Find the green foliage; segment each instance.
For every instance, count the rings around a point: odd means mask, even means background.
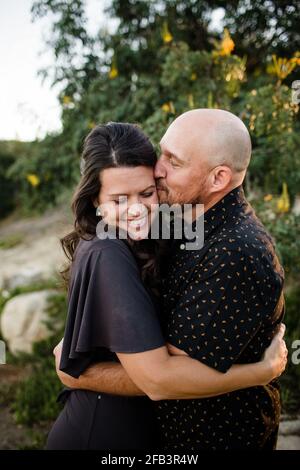
[[[60,409],[59,405],[56,401],[57,396],[62,387],[60,382],[57,377],[54,362],[53,349],[63,336],[65,318],[67,309],[66,296],[63,292],[59,294],[54,294],[49,300],[49,305],[48,309],[49,321],[47,324],[51,332],[51,336],[47,339],[34,344],[33,350],[33,354],[19,356],[17,362],[25,364],[30,364],[32,367],[32,372],[29,378],[19,384],[16,390],[16,395],[13,404],[13,408],[17,422],[21,424],[31,425],[55,419]]]
[[[79,160],[83,139],[95,124],[110,121],[139,122],[157,145],[168,123],[182,112],[195,107],[219,107],[230,110],[240,116],[249,127],[253,143],[253,155],[248,180],[266,192],[278,193],[286,181],[292,199],[297,193],[300,182],[300,146],[298,108],[291,104],[290,87],[285,85],[282,78],[265,73],[273,52],[292,57],[300,47],[299,31],[296,27],[299,12],[295,9],[296,1],[280,2],[275,0],[258,2],[238,2],[165,0],[161,2],[133,0],[113,0],[107,5],[106,14],[115,21],[116,27],[111,35],[104,25],[94,37],[88,33],[84,1],[35,0],[32,7],[32,16],[36,20],[50,14],[52,19],[52,30],[47,43],[55,58],[55,66],[42,72],[54,84],[60,82],[62,86],[60,97],[63,129],[61,133],[47,136],[43,141],[32,143],[23,156],[5,163],[5,183],[18,189],[12,197],[0,199],[5,204],[10,204],[5,211],[20,207],[25,211],[42,211],[48,206],[56,205],[63,190],[76,186],[79,176]],[[220,33],[212,28],[210,23],[212,11],[221,6],[225,9],[224,27],[229,26],[235,48],[218,53],[215,42],[220,39]],[[284,79],[288,85],[297,72],[299,63],[291,75]],[[170,35],[166,40],[162,32],[166,24]],[[27,175],[36,176],[36,185]],[[292,38],[293,42],[288,44],[286,38]]]
[[[62,387],[57,377],[54,366],[54,359],[49,354],[49,358],[42,358],[34,368],[31,376],[19,385],[16,394],[15,400],[13,404],[14,413],[17,423],[29,425],[39,422],[48,421],[57,417],[60,408],[56,400],[57,395]]]
[[[10,235],[1,239],[0,240],[0,249],[9,249],[14,247],[18,245],[22,242],[23,238],[21,234],[12,234],[14,235]]]
[[[300,340],[300,318],[299,314],[300,310],[300,288],[298,286],[291,289],[286,296],[286,313],[284,321],[287,327],[286,337],[286,341],[289,352],[289,360],[287,369],[281,379],[283,393],[282,393],[285,410],[299,412],[300,394],[300,366],[292,363],[292,355],[293,351],[292,346],[293,340]]]
[[[14,165],[17,159],[28,157],[28,144],[16,141],[1,141],[0,144],[0,219],[4,217],[16,208],[17,204],[17,185],[16,183],[9,173],[10,168]]]
[[[280,214],[276,213],[276,201],[265,202],[256,200],[252,203],[256,209],[258,215],[275,240],[277,250],[281,259],[281,262],[285,270],[286,276],[289,279],[297,281],[300,276],[300,240],[299,235],[300,219],[300,215],[294,215],[293,213],[285,214]]]
[[[56,205],[63,189],[69,187],[74,184],[78,175],[74,176],[74,166],[77,169],[79,159],[78,154],[74,158],[74,151],[69,144],[64,142],[63,136],[55,136],[49,135],[41,142],[35,142],[31,144],[29,157],[18,158],[9,168],[7,173],[18,189],[16,204],[22,208],[24,213],[39,213],[44,211],[46,207],[52,207]],[[34,186],[28,179],[28,175],[33,175],[38,179],[38,183]]]

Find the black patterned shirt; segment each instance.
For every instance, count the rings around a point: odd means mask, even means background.
[[[166,274],[163,283],[163,328],[167,341],[186,352],[193,358],[223,373],[236,363],[249,363],[258,361],[274,335],[284,314],[283,283],[283,270],[275,253],[273,242],[244,196],[241,186],[232,191],[204,214],[204,246],[199,250],[185,250],[187,239],[173,241]],[[275,448],[280,410],[278,382],[274,381],[267,386],[254,387],[206,399],[180,400],[165,400],[155,403],[165,451],[188,448],[192,450],[213,449]]]

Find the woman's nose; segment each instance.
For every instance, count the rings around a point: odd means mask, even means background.
[[[145,207],[141,202],[140,204],[139,199],[137,196],[137,200],[133,203],[132,203],[128,209],[128,216],[131,217],[135,218],[136,217],[140,217],[145,211]]]

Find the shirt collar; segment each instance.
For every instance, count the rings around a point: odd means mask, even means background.
[[[214,230],[222,224],[226,220],[228,216],[232,216],[234,211],[243,204],[245,203],[245,196],[242,184],[232,190],[228,193],[219,201],[202,215],[199,217],[204,217],[204,244]],[[179,240],[180,245],[183,249],[184,243],[182,242],[192,241],[186,238],[184,234],[183,235],[182,240]],[[192,230],[195,234],[197,220],[192,223]]]
[[[245,201],[244,191],[241,185],[240,185],[225,195],[224,197],[208,210],[204,214],[204,223],[205,237],[209,236],[215,229],[227,219],[227,217],[235,211],[237,207],[241,206]]]

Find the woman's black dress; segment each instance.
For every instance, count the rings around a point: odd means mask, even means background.
[[[136,353],[158,348],[165,344],[154,303],[141,281],[140,273],[135,258],[123,240],[101,240],[96,237],[89,241],[80,240],[76,250],[75,259],[72,265],[67,320],[60,366],[61,370],[77,378],[87,367],[96,362],[113,361],[119,362],[116,353]],[[159,447],[159,435],[152,403],[148,397],[127,397],[81,390],[73,390],[65,389],[59,397],[66,404],[48,435],[47,449],[92,449],[96,450],[125,449],[150,449]]]

